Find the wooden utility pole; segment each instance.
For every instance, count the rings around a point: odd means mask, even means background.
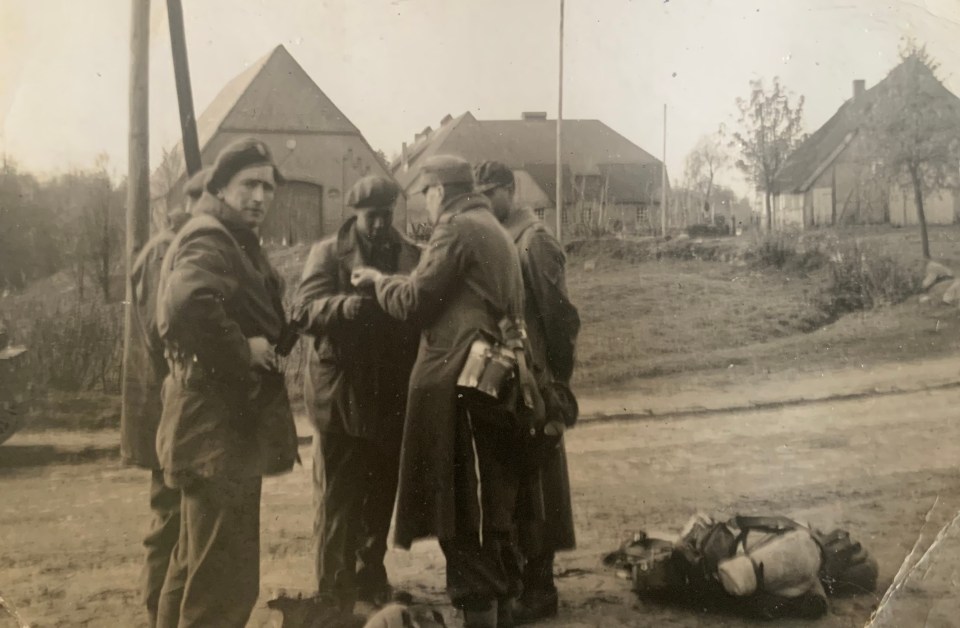
[[[150,0],[131,0],[131,25],[129,91],[128,172],[126,208],[126,237],[125,254],[127,277],[136,255],[148,240],[150,223],[148,94],[149,76],[149,32]],[[131,283],[126,281],[125,302],[123,365],[125,373],[130,365],[132,335],[137,332],[133,329],[133,291]],[[126,396],[128,391],[123,377],[122,394]]]
[[[199,171],[202,167],[193,102],[185,35],[183,13],[181,0],[167,0],[167,7],[172,53],[182,133],[182,144],[188,177]]]
[[[563,196],[563,171],[562,148],[563,92],[563,49],[564,27],[564,0],[560,0],[559,48],[558,108],[556,135],[556,189],[555,194],[556,216],[556,239],[562,243],[562,220],[564,203]]]
[[[667,117],[667,106],[665,102],[664,106],[663,123],[663,146],[661,170],[661,236],[666,238],[667,232],[667,185],[666,162],[666,157]]]

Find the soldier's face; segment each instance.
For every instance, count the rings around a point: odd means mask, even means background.
[[[217,195],[221,200],[240,214],[243,222],[248,228],[255,229],[261,225],[272,203],[275,192],[275,185],[274,172],[272,166],[264,165],[244,169],[235,174],[229,182]]]
[[[357,210],[357,220],[356,225],[358,232],[369,240],[375,242],[381,241],[386,235],[392,223],[393,212],[391,208],[364,208]]]
[[[425,206],[433,224],[435,224],[439,217],[442,206],[444,192],[442,185],[435,185],[427,188],[425,192]]]

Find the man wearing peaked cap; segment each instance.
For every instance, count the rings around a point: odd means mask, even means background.
[[[458,157],[446,155],[427,158],[420,174],[418,192],[423,192],[434,229],[419,265],[410,275],[392,274],[369,268],[355,270],[353,284],[374,290],[380,306],[398,320],[415,322],[422,327],[422,341],[411,376],[401,456],[395,535],[397,544],[408,549],[416,539],[436,536],[446,559],[447,591],[455,606],[463,610],[467,628],[511,627],[512,598],[519,593],[520,569],[512,537],[519,482],[519,429],[507,413],[494,408],[468,407],[457,391],[457,383],[471,347],[480,334],[502,339],[500,323],[506,319],[512,323],[523,317],[523,283],[516,248],[491,212],[488,200],[475,191],[471,164]]]
[[[155,444],[165,484],[180,491],[180,534],[161,591],[156,624],[163,627],[245,626],[259,595],[260,502],[262,476],[290,471],[297,458],[297,436],[283,375],[278,368],[275,348],[286,333],[286,319],[282,304],[282,281],[259,246],[258,228],[269,211],[278,182],[282,180],[264,143],[248,138],[225,147],[206,176],[206,189],[191,217],[172,240],[161,267],[156,310],[156,327],[170,369],[163,386],[163,408]]]
[[[461,193],[474,191],[474,178],[470,163],[454,155],[437,155],[426,160],[421,169],[417,191],[425,194],[431,187],[444,186],[457,186],[453,191]]]
[[[308,412],[317,432],[314,453],[316,572],[320,593],[348,606],[354,597],[378,605],[391,599],[391,590],[383,563],[398,479],[400,449],[409,376],[417,351],[419,329],[390,317],[381,310],[372,291],[354,288],[349,279],[357,267],[371,267],[385,273],[407,274],[419,263],[420,249],[392,226],[394,204],[401,191],[392,178],[370,175],[357,180],[347,195],[347,203],[355,212],[335,234],[312,246],[295,299],[295,318],[314,340],[308,363],[304,394]]]
[[[565,255],[558,242],[530,210],[517,207],[514,201],[515,185],[513,172],[505,163],[486,161],[477,165],[475,172],[478,188],[489,198],[493,212],[508,232],[517,249],[523,273],[525,320],[539,387],[550,400],[573,400],[568,388],[574,365],[575,345],[580,325],[579,313],[569,298],[565,281]],[[519,544],[525,559],[523,578],[523,593],[515,608],[514,616],[517,624],[526,623],[556,615],[558,607],[558,593],[552,577],[555,551],[573,549],[575,545],[574,521],[564,442],[561,437],[555,446],[548,447],[538,467],[527,470],[522,479],[518,510]],[[564,405],[547,403],[548,421],[570,422],[570,413],[564,418],[550,415],[563,415]]]

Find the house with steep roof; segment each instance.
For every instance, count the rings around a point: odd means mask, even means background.
[[[917,217],[911,187],[891,180],[871,145],[869,120],[880,112],[884,115],[897,115],[882,108],[890,108],[891,94],[905,82],[911,72],[931,72],[924,65],[905,62],[897,66],[880,82],[867,90],[863,80],[853,80],[853,94],[826,123],[799,145],[786,161],[776,179],[772,208],[775,228],[807,228],[838,224],[867,224],[872,223],[917,224]],[[952,224],[960,214],[960,197],[954,185],[930,193],[924,201],[926,219],[929,224]],[[948,109],[959,109],[960,100],[931,75],[922,83],[932,90],[931,97],[942,100]]]
[[[226,84],[197,120],[198,138],[204,167],[212,164],[220,150],[234,140],[248,136],[258,137],[268,145],[286,181],[277,191],[272,208],[261,228],[264,241],[282,244],[308,242],[334,232],[352,212],[345,205],[345,193],[356,180],[369,173],[391,176],[388,167],[371,147],[358,129],[326,95],[285,48],[280,45]],[[183,204],[182,188],[185,178],[182,148],[178,143],[150,179],[155,216]],[[395,222],[402,231],[406,226],[405,203],[401,197],[395,213]]]
[[[549,228],[553,229],[556,222],[556,120],[549,120],[544,112],[526,112],[516,120],[478,120],[468,111],[457,117],[445,116],[436,130],[429,127],[416,134],[411,145],[404,143],[400,155],[391,165],[391,171],[407,194],[408,222],[426,222],[423,196],[414,189],[422,162],[434,154],[456,154],[474,163],[485,160],[500,160],[514,171],[516,182],[516,200],[519,205],[534,210]],[[599,120],[563,120],[563,143],[565,156],[563,165],[564,203],[563,219],[565,224],[620,228],[628,232],[646,232],[652,230],[659,214],[662,162]]]

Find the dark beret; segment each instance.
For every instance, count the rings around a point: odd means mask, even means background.
[[[197,200],[203,194],[205,181],[208,173],[206,169],[201,169],[188,178],[184,185],[183,191],[185,195]]]
[[[474,181],[472,169],[468,161],[454,155],[436,155],[425,160],[420,172],[420,181],[417,189],[422,192],[428,187],[436,185],[461,184],[466,183],[473,185]]]
[[[264,142],[255,138],[249,137],[232,142],[220,152],[213,165],[209,170],[206,187],[211,194],[215,194],[225,187],[233,177],[240,171],[251,167],[268,165],[272,167],[276,184],[280,185],[284,180],[273,160],[271,152]]]
[[[514,186],[514,176],[512,171],[509,167],[502,163],[497,161],[485,161],[476,165],[474,171],[475,180],[478,192],[485,192],[499,187]]]
[[[392,206],[400,192],[400,188],[392,179],[378,175],[368,175],[358,180],[350,189],[346,201],[347,205],[357,209],[368,208],[388,208]]]

